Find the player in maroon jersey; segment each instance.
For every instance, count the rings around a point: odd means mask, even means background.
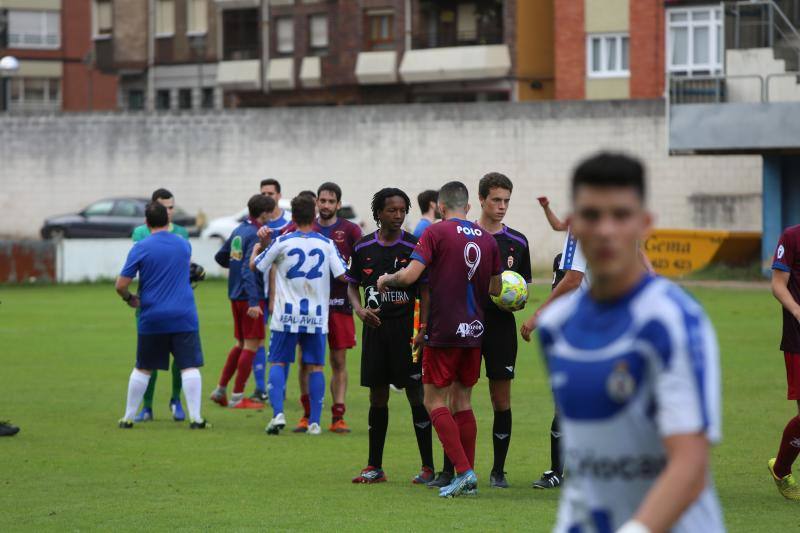
[[[769,470],[779,490],[784,497],[791,500],[800,500],[800,488],[792,473],[791,467],[800,452],[800,224],[786,229],[781,236],[775,254],[772,267],[772,291],[774,295],[783,306],[783,327],[782,340],[780,348],[784,353],[788,387],[788,399],[796,401],[798,409],[798,416],[791,417],[784,430],[777,457],[768,462]]]
[[[457,475],[449,485],[440,489],[440,497],[452,497],[476,493],[478,480],[473,470],[477,428],[470,401],[471,391],[480,375],[482,337],[485,328],[484,315],[489,294],[500,294],[502,270],[498,246],[493,236],[466,219],[469,208],[467,187],[461,182],[449,182],[440,189],[438,202],[444,221],[428,228],[424,233],[411,257],[410,265],[393,274],[385,274],[378,279],[378,290],[383,293],[390,287],[405,287],[415,283],[426,270],[430,289],[430,307],[422,366],[425,405],[446,453],[455,466]]]

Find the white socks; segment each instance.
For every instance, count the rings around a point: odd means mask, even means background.
[[[182,381],[182,385],[191,421],[199,422],[203,420],[201,414],[202,377],[199,370],[195,368],[181,372]]]
[[[127,397],[126,410],[124,420],[133,421],[137,411],[149,384],[150,376],[134,368],[130,376]]]

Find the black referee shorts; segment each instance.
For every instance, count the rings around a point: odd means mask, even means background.
[[[421,359],[414,364],[412,357],[411,340],[413,336],[413,316],[396,319],[382,319],[381,327],[375,328],[364,326],[362,332],[361,385],[365,387],[383,386],[392,384],[398,388],[421,384]]]
[[[485,329],[483,335],[482,348],[487,378],[491,380],[509,380],[514,378],[518,346],[517,330],[514,314],[508,312],[493,310],[487,310],[485,314]]]

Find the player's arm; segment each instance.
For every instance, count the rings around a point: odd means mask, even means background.
[[[130,307],[135,308],[139,307],[139,297],[128,290],[134,278],[120,275],[117,279],[115,285],[115,289],[117,293]]]
[[[221,267],[225,268],[229,268],[230,259],[230,255],[231,237],[229,237],[224,243],[220,249],[215,255],[214,259]]]
[[[800,322],[800,306],[794,299],[788,287],[790,276],[790,272],[773,268],[772,275],[771,286],[773,295],[781,304],[789,312]]]
[[[416,259],[412,259],[408,266],[392,274],[384,274],[379,277],[377,284],[378,291],[382,293],[386,291],[387,287],[407,287],[414,284],[419,280],[426,268],[424,264]]]
[[[266,226],[262,226],[257,232],[258,241],[256,242],[250,255],[248,263],[251,271],[255,271],[256,268],[255,263],[256,258],[265,250],[269,247],[272,241],[272,230]],[[270,288],[270,295],[272,287],[273,287],[271,283]]]
[[[276,273],[275,269],[271,269],[269,275],[268,282],[269,286],[268,299],[268,312],[271,316],[274,311],[275,294],[276,286]]]
[[[356,314],[365,325],[375,328],[379,327],[381,324],[378,314],[362,305],[359,285],[349,280],[347,293],[349,300]]]
[[[246,293],[248,297],[248,308],[247,313],[250,318],[257,318],[263,315],[263,311],[260,306],[260,302],[263,298],[263,293],[258,286],[254,271],[249,268],[249,261],[241,261],[240,270]],[[256,241],[254,238],[246,241],[243,257],[251,257],[255,249]]]
[[[557,299],[579,288],[583,281],[584,273],[574,270],[568,270],[563,278],[533,315],[523,323],[520,331],[523,338],[529,343],[531,339],[531,333],[536,329],[537,325],[538,319],[544,309]]]
[[[549,205],[549,199],[546,197],[539,197],[538,200],[544,211],[546,217],[552,229],[559,232],[566,231],[568,228],[568,224],[562,221],[552,210]]]
[[[140,301],[137,295],[133,294],[129,291],[129,287],[139,271],[140,255],[141,253],[139,245],[135,244],[128,253],[125,263],[115,283],[115,289],[117,293],[129,306],[134,308],[139,307]]]
[[[618,531],[624,532],[626,527],[632,532],[667,532],[700,495],[705,487],[709,458],[710,444],[704,433],[667,436],[663,440],[668,457],[666,467],[648,492],[632,520]]]
[[[499,296],[502,290],[502,277],[499,275],[495,275],[490,278],[489,289],[489,294],[492,296]]]
[[[424,342],[427,335],[427,325],[430,308],[430,289],[428,283],[422,282],[418,284],[418,291],[420,303],[419,331],[413,342],[413,349],[416,354],[416,360],[419,360],[421,353],[420,353],[424,346]]]

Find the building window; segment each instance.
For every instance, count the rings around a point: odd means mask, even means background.
[[[371,50],[390,49],[395,47],[394,36],[394,18],[392,10],[370,10],[366,12],[367,44],[367,48]]]
[[[327,49],[329,44],[328,27],[328,17],[324,14],[317,14],[309,17],[309,31],[310,39],[309,43],[312,50],[318,51]]]
[[[207,33],[208,23],[208,7],[207,0],[187,0],[187,33],[192,34],[203,34]]]
[[[294,50],[294,23],[292,17],[281,17],[276,19],[276,25],[277,51],[281,54],[291,54]]]
[[[171,107],[171,97],[170,90],[166,89],[161,89],[156,92],[156,109],[161,110],[169,110]]]
[[[175,27],[175,7],[174,0],[156,0],[156,11],[155,15],[156,35],[158,37],[170,37],[174,35]]]
[[[667,14],[667,59],[668,71],[674,74],[693,75],[707,75],[722,73],[722,60],[724,48],[724,34],[722,26],[722,8],[717,5],[679,9],[668,9]]]
[[[183,110],[192,109],[192,89],[187,88],[183,88],[178,90],[178,107]]]
[[[627,34],[588,34],[587,39],[587,72],[589,77],[626,77],[630,75],[629,68],[629,38]]]
[[[16,77],[11,79],[10,102],[12,109],[32,111],[58,111],[61,107],[61,78],[26,78]]]
[[[23,11],[11,10],[8,14],[8,48],[23,48],[56,49],[60,47],[60,13],[52,11]]]
[[[144,91],[140,89],[133,89],[128,91],[128,110],[144,110]]]
[[[113,25],[113,4],[111,0],[95,0],[93,4],[94,5],[93,16],[93,34],[95,38],[102,37],[106,37],[112,35]]]
[[[237,9],[222,11],[223,31],[223,60],[248,60],[260,57],[259,16],[257,9]]]
[[[212,109],[215,107],[214,103],[215,97],[214,93],[214,89],[210,87],[202,88],[202,100],[201,105],[203,109]]]

